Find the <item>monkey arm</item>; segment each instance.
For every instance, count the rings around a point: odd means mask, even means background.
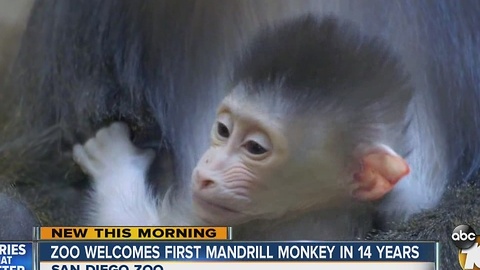
[[[96,136],[87,141],[84,145],[74,145],[73,154],[76,163],[93,179],[92,188],[90,214],[87,222],[91,225],[159,225],[158,204],[154,196],[150,194],[145,176],[148,168],[154,157],[154,152],[150,150],[138,149],[130,140],[130,132],[126,124],[120,123],[115,123],[97,132]]]

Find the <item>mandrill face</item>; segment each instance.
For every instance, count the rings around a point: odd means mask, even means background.
[[[279,198],[274,189],[270,188],[273,179],[278,177],[279,169],[283,167],[288,160],[287,140],[282,134],[280,127],[276,124],[251,103],[243,102],[227,97],[220,106],[211,133],[211,146],[200,159],[192,174],[192,184],[194,209],[198,217],[208,224],[215,225],[234,225],[254,219],[275,215],[275,203],[272,204],[272,199]]]

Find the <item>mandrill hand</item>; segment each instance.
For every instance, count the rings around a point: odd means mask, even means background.
[[[82,169],[86,173],[95,179],[103,178],[107,178],[113,175],[118,175],[145,174],[155,155],[154,151],[150,149],[141,149],[136,147],[130,140],[130,131],[126,123],[116,122],[107,127],[101,129],[97,132],[96,136],[90,139],[83,145],[78,144],[73,147],[73,157],[75,161]]]
[[[93,177],[91,200],[95,202],[96,208],[90,211],[88,225],[116,226],[123,225],[137,226],[142,225],[155,225],[160,224],[156,199],[152,197],[145,179],[146,172],[154,157],[154,151],[137,148],[131,141],[129,128],[126,124],[117,122],[98,131],[95,137],[90,139],[83,145],[74,145],[73,154],[74,159],[86,173]]]

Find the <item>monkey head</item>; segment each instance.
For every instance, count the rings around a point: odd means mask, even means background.
[[[236,98],[229,96],[222,103],[218,110],[216,119],[211,132],[211,145],[201,158],[193,172],[193,199],[196,212],[200,218],[208,223],[217,224],[234,224],[244,222],[257,217],[273,214],[276,205],[275,198],[282,198],[274,195],[275,189],[270,187],[272,175],[287,163],[289,155],[289,145],[282,125],[273,118],[269,118],[260,108],[251,103],[242,102]]]

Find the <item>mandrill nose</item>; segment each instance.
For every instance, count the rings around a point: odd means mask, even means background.
[[[194,182],[197,189],[200,190],[212,188],[216,186],[216,182],[207,171],[200,169],[196,169],[194,176]]]
[[[210,179],[203,179],[199,180],[199,188],[201,189],[205,189],[211,187],[215,186],[214,185],[214,181]]]

